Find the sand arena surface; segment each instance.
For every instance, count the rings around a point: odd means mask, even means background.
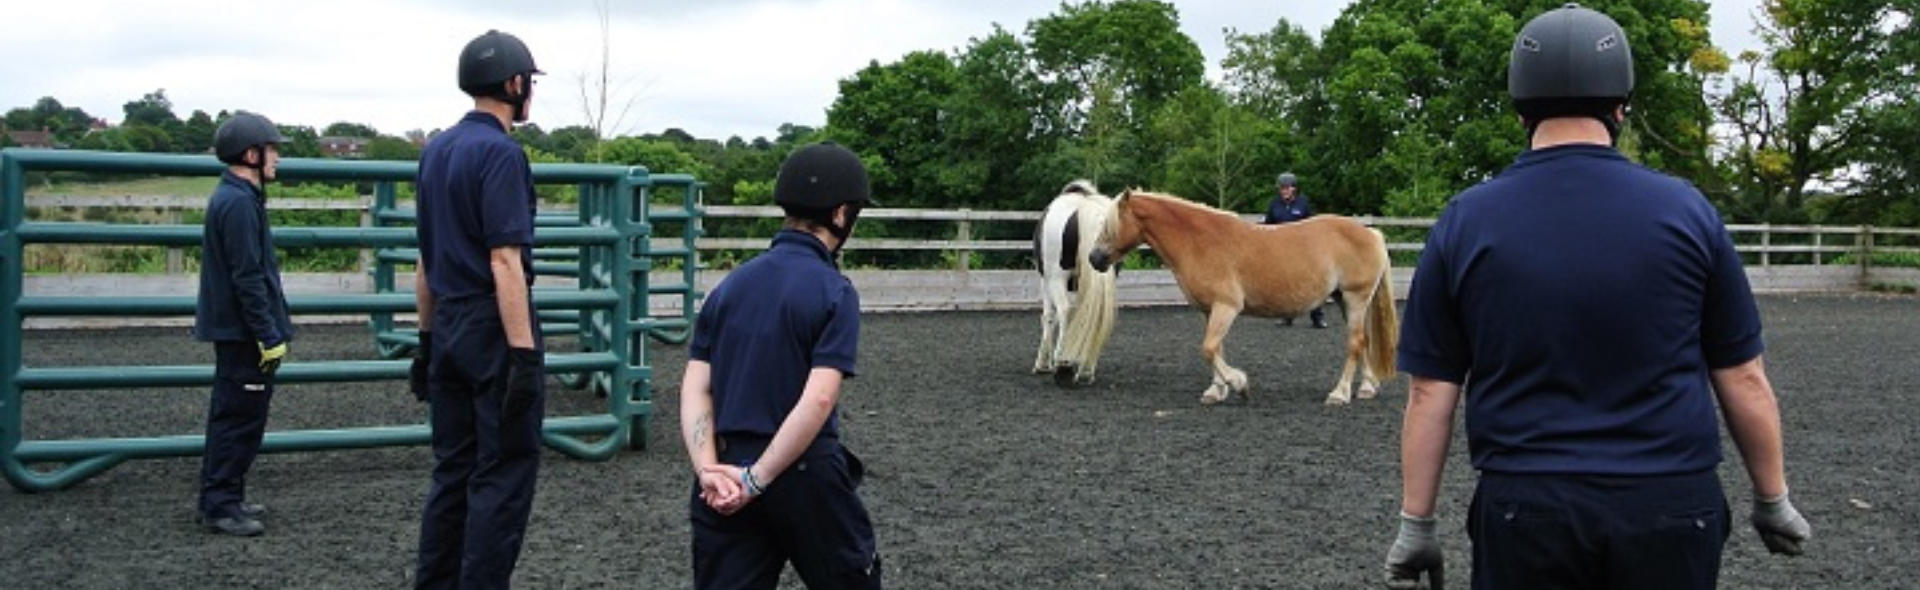
[[[1190,310],[1123,309],[1096,386],[1057,390],[1048,377],[1028,374],[1039,334],[1038,312],[867,315],[858,377],[842,402],[844,437],[869,468],[862,492],[876,523],[889,586],[897,588],[1375,588],[1398,506],[1398,426],[1406,395],[1404,375],[1385,384],[1381,398],[1334,409],[1320,405],[1340,366],[1340,332],[1243,318],[1228,339],[1227,358],[1251,376],[1253,400],[1204,409],[1196,401],[1209,376],[1198,355],[1203,318]],[[409,584],[431,456],[426,447],[262,455],[249,478],[251,497],[270,506],[267,536],[240,540],[202,534],[191,522],[198,458],[132,461],[66,491],[38,494],[0,491],[0,579],[6,588],[394,588]],[[1737,518],[1722,567],[1726,588],[1909,588],[1920,562],[1915,384],[1920,382],[1920,300],[1867,296],[1763,297],[1770,374],[1784,405],[1789,474],[1796,503],[1816,529],[1807,557],[1770,557],[1746,523],[1749,489],[1730,441],[1721,473]],[[591,464],[548,452],[516,584],[526,588],[680,588],[690,584],[686,506],[692,479],[678,436],[677,386],[685,348],[651,344],[657,394],[650,449]],[[28,393],[26,431],[31,439],[197,433],[203,428],[207,391],[191,389]],[[211,350],[180,329],[29,332],[27,366],[211,363]],[[283,386],[274,401],[271,430],[416,423],[425,412],[397,382]],[[1453,584],[1464,588],[1471,571],[1464,521],[1473,476],[1457,439],[1443,488],[1440,529]],[[364,327],[308,327],[293,344],[293,361],[374,358]],[[554,385],[548,415],[576,415],[602,408],[604,401]]]

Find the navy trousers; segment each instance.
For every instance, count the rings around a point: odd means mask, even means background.
[[[520,552],[532,506],[540,458],[540,429],[544,414],[545,386],[527,411],[515,417],[503,413],[508,348],[494,298],[477,297],[459,301],[437,301],[432,324],[434,339],[430,360],[429,397],[432,448],[436,462],[423,512],[415,588],[508,588]],[[542,340],[536,325],[535,342]]]
[[[1473,588],[1478,589],[1715,589],[1724,544],[1730,532],[1729,511],[1715,471],[1690,474],[1646,477],[1482,473],[1469,513],[1468,531],[1473,541]]]
[[[689,500],[695,589],[775,589],[784,566],[789,561],[809,589],[880,589],[882,568],[869,516],[856,491],[865,470],[858,459],[832,438],[821,437],[760,496],[730,517],[712,511],[700,497],[696,480]],[[742,466],[759,458],[770,440],[766,438],[726,437],[722,439],[721,461]]]
[[[245,477],[258,453],[267,423],[270,403],[274,389],[273,379],[263,374],[259,369],[260,350],[254,342],[217,342],[215,346],[215,378],[209,405],[205,447],[200,478],[198,511],[209,520],[238,515],[238,508],[245,498]]]

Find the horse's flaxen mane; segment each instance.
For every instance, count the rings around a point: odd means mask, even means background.
[[[1149,192],[1135,189],[1130,189],[1121,195],[1121,199],[1129,196],[1144,197],[1157,201],[1183,206],[1195,211],[1216,214],[1239,220],[1238,215],[1214,207],[1184,199],[1175,195]]]

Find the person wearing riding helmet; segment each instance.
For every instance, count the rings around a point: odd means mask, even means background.
[[[1472,544],[1474,588],[1714,588],[1732,524],[1716,469],[1722,458],[1716,404],[1745,462],[1754,497],[1748,520],[1772,553],[1800,554],[1812,530],[1788,499],[1779,408],[1763,367],[1761,322],[1738,254],[1715,208],[1688,182],[1633,164],[1614,148],[1635,79],[1626,32],[1606,14],[1570,4],[1529,20],[1512,43],[1508,90],[1532,145],[1498,176],[1453,198],[1432,229],[1408,294],[1397,361],[1412,377],[1402,436],[1403,495],[1397,536],[1384,561],[1388,587],[1417,588],[1423,573],[1438,588],[1444,567],[1436,532],[1436,501],[1456,407],[1464,391],[1469,455],[1480,475],[1465,522]]]
[[[210,399],[202,467],[199,478],[198,521],[212,533],[251,537],[264,532],[262,505],[245,502],[245,477],[259,451],[274,389],[274,375],[287,352],[293,333],[265,203],[265,183],[275,178],[279,157],[277,145],[286,141],[274,124],[261,115],[239,110],[216,129],[213,150],[218,160],[227,165],[209,201],[205,217],[194,328],[196,340],[215,343],[215,378]]]
[[[1295,222],[1314,216],[1310,202],[1307,197],[1299,192],[1296,175],[1290,172],[1284,172],[1277,177],[1277,193],[1271,202],[1262,222],[1267,225]],[[1325,317],[1323,305],[1315,305],[1309,314],[1313,328],[1322,329],[1328,327]],[[1283,324],[1291,327],[1294,317],[1282,318]]]
[[[416,178],[419,251],[415,281],[420,345],[409,376],[412,394],[428,403],[435,464],[423,510],[415,588],[504,588],[510,585],[532,507],[539,464],[545,394],[544,345],[530,301],[531,259],[536,201],[528,158],[508,133],[514,123],[527,121],[537,67],[527,46],[513,35],[491,30],[471,40],[459,54],[458,86],[474,100],[474,107],[456,125],[436,136],[422,152]]]
[[[788,561],[810,588],[880,588],[880,559],[869,515],[856,491],[864,472],[861,462],[841,444],[837,408],[843,380],[855,376],[860,304],[857,291],[837,267],[836,254],[844,246],[863,207],[873,205],[867,173],[857,155],[843,147],[826,142],[796,149],[779,168],[773,200],[785,210],[784,226],[767,251],[737,268],[709,294],[698,316],[681,387],[681,426],[696,479],[689,497],[695,588],[774,588]]]

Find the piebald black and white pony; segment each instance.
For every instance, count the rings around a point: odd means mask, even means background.
[[[1118,267],[1096,272],[1087,257],[1112,215],[1113,199],[1100,193],[1090,181],[1077,180],[1067,184],[1046,209],[1034,238],[1034,255],[1041,278],[1042,334],[1033,369],[1035,373],[1053,373],[1057,386],[1093,383],[1100,355],[1115,323],[1115,283]]]

